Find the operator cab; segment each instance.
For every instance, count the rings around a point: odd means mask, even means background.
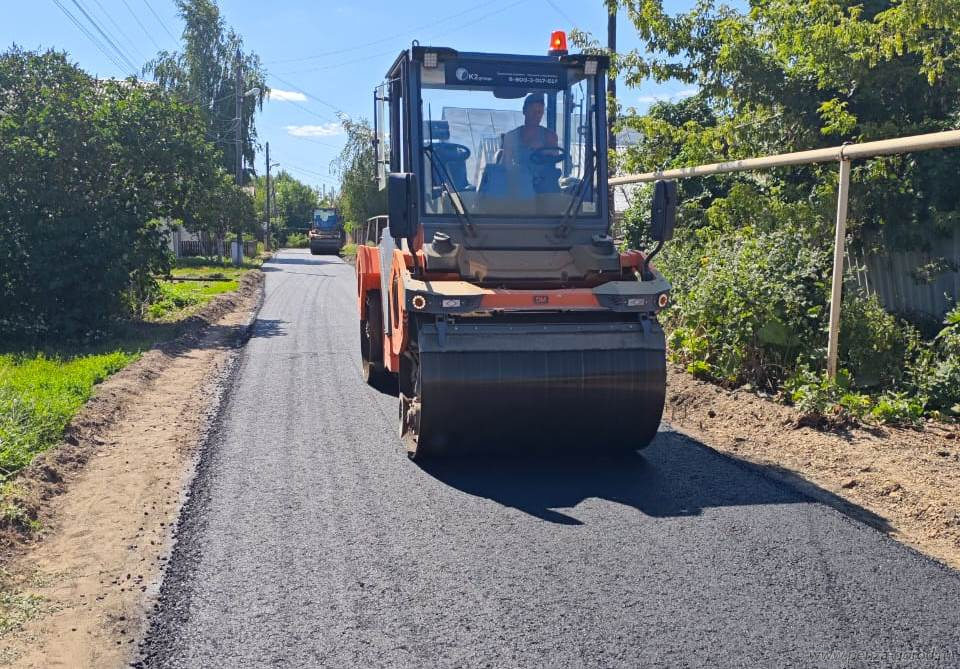
[[[449,48],[415,45],[400,55],[375,93],[376,107],[375,120],[378,178],[385,189],[388,173],[403,173],[416,178],[416,216],[428,242],[439,231],[472,248],[589,246],[594,235],[606,236],[607,228],[605,111],[607,56],[598,55],[567,55],[563,33],[553,34],[549,56],[488,54],[459,52]],[[530,236],[530,228],[546,228],[548,235]]]

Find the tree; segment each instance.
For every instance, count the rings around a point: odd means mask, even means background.
[[[254,113],[260,108],[269,91],[259,58],[255,53],[244,54],[242,38],[226,26],[215,0],[175,0],[185,24],[183,52],[162,52],[143,69],[146,74],[151,74],[162,88],[176,93],[181,99],[196,105],[202,110],[207,121],[207,139],[217,145],[221,152],[221,165],[230,175],[235,173],[235,160],[237,70],[238,64],[242,73],[239,93],[242,97],[242,152],[245,164],[254,164],[257,134]],[[244,93],[256,87],[260,92],[256,96],[246,97]]]
[[[376,159],[373,144],[374,134],[368,122],[364,119],[356,121],[342,114],[340,119],[347,135],[347,141],[343,150],[334,165],[341,179],[339,205],[344,218],[348,223],[363,224],[370,217],[386,213],[386,195],[384,191],[380,191],[376,179]]]
[[[747,13],[706,0],[686,12],[667,14],[661,0],[621,0],[641,39],[641,50],[615,56],[615,65],[630,83],[677,81],[698,91],[687,100],[655,104],[643,115],[630,107],[621,111],[620,126],[635,129],[642,139],[622,155],[625,172],[640,172],[955,128],[960,115],[959,5],[953,0],[752,0]],[[829,251],[836,203],[836,165],[820,165],[681,180],[681,224],[658,263],[674,284],[674,306],[664,317],[672,332],[672,354],[696,371],[730,383],[748,382],[773,389],[804,366],[822,364],[831,262]],[[854,166],[848,226],[855,245],[866,227],[881,230],[892,247],[931,243],[927,232],[960,224],[960,193],[955,185],[960,168],[960,153],[955,151],[877,158]],[[876,310],[851,295],[854,308],[845,311],[840,350],[856,384],[897,377],[889,369],[910,365],[902,353],[916,337],[893,319],[876,318]],[[642,244],[645,202],[639,198],[629,220],[629,237]],[[887,360],[886,369],[864,369],[863,361]]]
[[[197,109],[156,88],[133,81],[97,81],[68,62],[65,54],[25,52],[15,48],[0,56],[0,188],[0,331],[6,336],[39,337],[89,336],[108,330],[113,319],[129,314],[154,285],[152,275],[167,271],[169,259],[162,219],[195,217],[198,200],[216,169],[217,149],[204,139],[206,124]]]
[[[218,168],[212,181],[204,184],[204,189],[198,193],[198,200],[190,213],[189,218],[184,218],[184,226],[187,230],[205,235],[217,242],[215,246],[218,255],[223,247],[223,243],[229,233],[239,230],[243,232],[255,232],[258,228],[253,199],[237,185],[233,176]]]
[[[293,177],[287,171],[281,171],[271,178],[272,192],[271,210],[272,216],[271,225],[276,229],[297,229],[302,230],[308,227],[313,218],[313,212],[320,205],[318,193],[315,189]],[[266,184],[266,177],[258,177],[256,185],[256,208],[258,220],[266,220],[265,208]]]

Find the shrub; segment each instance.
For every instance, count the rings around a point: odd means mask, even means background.
[[[876,296],[866,297],[854,294],[845,296],[842,307],[839,348],[839,358],[842,366],[851,372],[853,384],[860,388],[889,388],[898,386],[903,379],[905,362],[909,354],[915,352],[920,343],[919,334],[915,328],[885,311]]]
[[[286,246],[289,248],[307,248],[309,245],[309,238],[306,234],[300,233],[292,233],[287,237]]]
[[[927,408],[947,414],[960,414],[960,359],[960,305],[948,313],[944,321],[944,327],[932,342],[918,352],[908,369],[909,388],[927,399]]]
[[[157,88],[136,83],[96,80],[69,63],[64,54],[25,52],[15,48],[0,55],[0,233],[0,332],[24,339],[91,338],[105,332],[115,318],[127,316],[156,288],[152,277],[170,269],[162,218],[184,218],[186,202],[196,202],[217,155],[215,147],[205,140],[205,126],[199,109],[178,102]]]
[[[750,383],[757,387],[773,389],[795,369],[798,359],[809,360],[825,342],[822,331],[830,260],[829,245],[822,242],[825,232],[808,205],[771,205],[772,214],[761,214],[765,206],[761,195],[748,189],[737,194],[735,203],[717,204],[708,211],[709,224],[698,229],[680,228],[677,239],[668,246],[659,265],[674,284],[674,305],[664,316],[666,325],[680,335],[671,339],[673,359],[687,365],[697,361],[709,364],[710,376],[730,384]],[[734,226],[731,209],[749,206],[757,208],[756,225]],[[767,220],[768,215],[776,216],[777,220]],[[742,211],[737,217],[749,215]]]

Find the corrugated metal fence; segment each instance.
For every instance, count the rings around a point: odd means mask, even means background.
[[[847,260],[848,269],[855,283],[869,294],[875,294],[888,311],[904,314],[922,315],[940,319],[952,308],[960,294],[960,230],[955,229],[952,236],[933,238],[929,240],[930,251],[885,251],[881,253],[862,252],[862,248],[883,248],[882,240],[877,233],[865,233],[863,245],[853,244],[848,247]]]

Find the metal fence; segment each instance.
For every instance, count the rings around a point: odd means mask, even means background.
[[[919,316],[939,320],[955,305],[960,294],[960,230],[955,230],[951,236],[926,239],[930,251],[920,250],[902,251],[898,250],[866,251],[862,249],[880,249],[882,241],[877,233],[868,232],[863,235],[862,243],[848,248],[848,271],[854,283],[867,294],[876,296],[888,311],[913,316]]]
[[[219,241],[180,240],[178,247],[178,257],[217,256],[230,256],[230,241],[217,242]],[[246,257],[253,257],[257,255],[257,244],[256,240],[246,240],[243,245],[243,252]]]
[[[658,171],[612,178],[608,181],[611,188],[631,184],[652,182],[661,179],[680,179],[779,167],[820,163],[837,162],[839,167],[838,201],[835,234],[833,270],[830,309],[827,360],[827,375],[833,377],[837,374],[837,365],[842,285],[844,268],[849,258],[846,248],[846,228],[850,183],[851,161],[859,159],[960,146],[960,130],[949,131],[819,149]]]

